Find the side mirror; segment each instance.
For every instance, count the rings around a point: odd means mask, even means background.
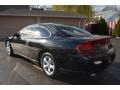
[[[20,34],[18,33],[16,33],[12,36],[15,37],[19,39],[20,38]]]

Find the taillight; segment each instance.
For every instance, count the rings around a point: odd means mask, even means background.
[[[75,49],[77,53],[87,54],[91,54],[96,52],[100,50],[104,50],[102,49],[107,50],[108,48],[108,44],[110,41],[110,37],[106,37],[102,38],[103,37],[95,39],[94,39],[87,42],[81,43],[76,45]]]
[[[81,53],[86,54],[94,52],[93,51],[93,44],[90,42],[85,42],[87,43],[77,44],[75,48],[75,50],[78,52],[76,53]]]

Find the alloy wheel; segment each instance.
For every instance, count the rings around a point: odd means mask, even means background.
[[[46,74],[50,76],[51,75],[54,73],[55,69],[55,64],[50,56],[45,56],[43,59],[43,68]]]

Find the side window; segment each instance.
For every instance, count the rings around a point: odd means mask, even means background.
[[[18,33],[20,34],[22,38],[28,38],[29,36],[29,32],[28,28],[24,28]]]
[[[49,31],[44,28],[40,27],[30,27],[29,30],[29,35],[33,38],[45,38],[50,36],[50,35]]]

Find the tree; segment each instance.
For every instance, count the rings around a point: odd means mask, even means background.
[[[114,36],[119,37],[120,37],[120,18],[115,26],[114,32]]]
[[[92,6],[88,5],[54,5],[52,6],[53,10],[57,11],[55,10],[59,11],[63,11],[72,12],[78,13],[84,15],[88,17],[88,21],[90,21],[91,18],[93,13],[92,8]]]
[[[97,29],[97,34],[102,35],[108,35],[108,27],[106,22],[105,19],[101,18],[98,22]]]

